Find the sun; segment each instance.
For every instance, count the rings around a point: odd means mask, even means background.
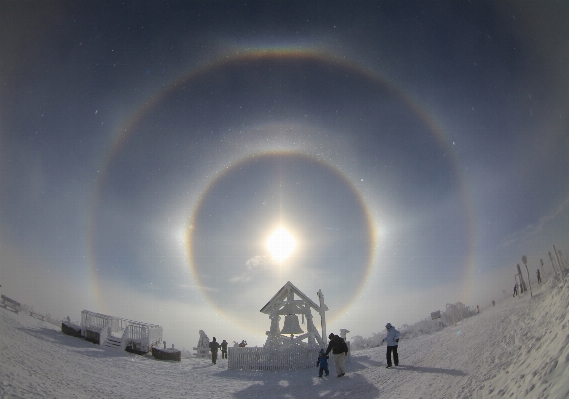
[[[285,229],[282,227],[278,227],[269,237],[266,242],[266,245],[272,258],[277,261],[280,262],[284,261],[287,258],[293,253],[296,247],[296,241],[294,237]]]

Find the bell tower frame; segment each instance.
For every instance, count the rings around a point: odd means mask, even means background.
[[[289,281],[288,281],[260,311],[268,315],[271,321],[271,325],[270,330],[266,332],[268,337],[265,346],[304,345],[311,347],[320,347],[325,348],[327,344],[325,340],[326,328],[325,313],[329,309],[324,303],[324,296],[320,290],[318,291],[319,305],[310,299]],[[311,309],[314,309],[321,317],[322,336],[314,324]],[[303,331],[299,324],[298,318],[299,314],[306,323],[306,332]],[[285,316],[285,324],[281,330],[279,323],[281,316]]]

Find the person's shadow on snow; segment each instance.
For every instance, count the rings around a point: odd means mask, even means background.
[[[352,355],[349,363],[347,363],[350,371],[356,371],[366,369],[372,367],[376,367],[385,366],[385,362],[381,362],[376,360],[371,359],[371,357],[367,355]]]
[[[394,370],[405,370],[423,373],[446,374],[456,376],[464,376],[469,375],[461,370],[454,369],[450,369],[431,367],[425,367],[406,365],[400,365],[396,367],[395,366]]]
[[[256,379],[258,383],[251,385],[231,396],[236,399],[256,397],[266,397],[270,391],[270,398],[285,398],[289,399],[322,398],[351,397],[361,399],[374,399],[379,397],[380,391],[375,385],[371,384],[360,374],[348,372],[345,376],[338,379],[332,369],[329,377],[317,378],[318,368],[313,368],[302,370],[269,372],[261,371],[248,374],[250,380]],[[228,377],[239,378],[233,375]]]

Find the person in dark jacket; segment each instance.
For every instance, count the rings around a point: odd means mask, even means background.
[[[320,367],[319,370],[319,377],[323,377],[322,376],[324,372],[327,377],[329,375],[328,362],[328,356],[325,354],[324,349],[321,349],[319,353],[318,359],[316,364]]]
[[[214,336],[212,341],[209,345],[212,356],[212,363],[215,364],[216,364],[217,356],[218,351],[220,347],[220,344],[217,342],[215,337]]]
[[[227,359],[227,352],[228,342],[225,340],[224,339],[220,345],[221,349],[222,359]]]
[[[334,362],[337,374],[337,377],[341,377],[345,375],[345,359],[348,354],[348,348],[346,342],[342,338],[332,333],[329,336],[330,341],[327,349],[324,355],[328,355],[332,351],[334,359]]]

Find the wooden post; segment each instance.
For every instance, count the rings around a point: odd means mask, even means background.
[[[554,245],[553,246],[554,252],[556,255],[557,263],[560,270],[560,273],[564,268],[564,266],[563,266],[558,253]]]
[[[524,256],[522,256],[522,260],[525,266],[526,266],[526,270],[528,278],[528,282],[530,287],[530,296],[532,297],[533,295],[531,287],[531,282],[529,274],[529,272],[527,264],[527,258],[524,254]]]
[[[552,267],[554,270],[555,275],[557,276],[557,271],[554,264],[553,258],[550,251],[549,253],[548,251],[548,253]]]
[[[325,311],[324,296],[321,290],[320,288],[317,294],[319,298],[319,311],[321,319],[322,337],[323,345],[326,346],[327,340],[326,342],[327,337],[326,332]]]
[[[527,287],[523,278],[523,277],[520,266],[521,265],[517,264],[517,268],[520,281],[520,287],[521,285],[520,293],[527,291]]]

